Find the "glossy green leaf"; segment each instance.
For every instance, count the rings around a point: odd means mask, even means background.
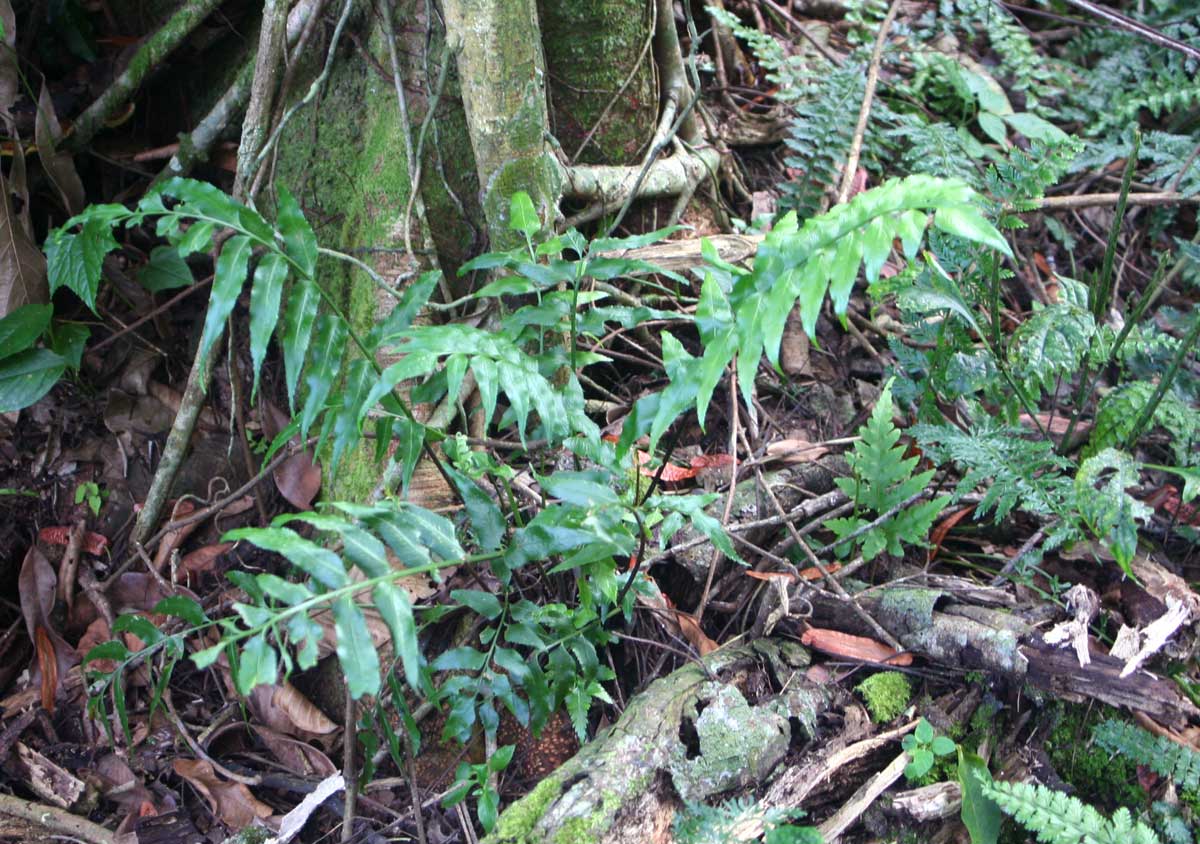
[[[434,660],[431,667],[436,671],[456,671],[461,670],[476,671],[484,666],[486,659],[486,655],[471,647],[462,646],[446,650]]]
[[[45,242],[45,250],[49,288],[51,295],[62,286],[72,290],[94,313],[96,309],[95,299],[98,290],[103,260],[107,253],[117,248],[118,244],[113,236],[110,221],[102,217],[85,217],[79,233],[68,233],[65,226],[52,232]]]
[[[541,222],[529,194],[523,191],[517,191],[511,196],[509,214],[509,229],[519,232],[530,238],[541,230]]]
[[[0,320],[0,360],[10,357],[31,347],[49,326],[54,307],[49,304],[27,304],[13,311]]]
[[[312,577],[319,583],[329,589],[337,589],[350,583],[341,560],[335,553],[303,538],[290,529],[278,527],[266,528],[243,528],[227,532],[223,538],[228,541],[246,540],[263,549],[281,554]]]
[[[98,660],[113,660],[119,662],[124,661],[129,655],[128,649],[121,641],[112,640],[92,647],[84,656],[82,660],[82,666],[86,667],[88,663]]]
[[[304,379],[306,394],[300,421],[301,439],[306,438],[310,427],[324,408],[326,400],[340,371],[348,333],[348,328],[340,316],[326,311],[317,318],[309,362]]]
[[[320,297],[317,286],[311,278],[301,278],[296,280],[290,292],[284,317],[282,341],[289,406],[295,410],[295,391],[310,342],[312,329],[317,315]]]
[[[486,551],[492,551],[499,548],[503,540],[506,527],[506,522],[500,509],[490,495],[475,482],[452,467],[446,466],[445,470],[463,501],[469,518],[473,535],[481,548]]]
[[[159,614],[171,615],[182,619],[195,627],[201,627],[209,621],[201,605],[195,600],[184,595],[173,595],[162,599],[154,606],[152,612]]]
[[[329,470],[331,474],[336,472],[342,457],[357,444],[361,436],[359,412],[374,381],[375,373],[370,361],[362,357],[358,357],[351,361],[341,392],[341,405],[337,410],[332,427],[332,444]]]
[[[218,258],[203,330],[196,360],[202,360],[223,331],[226,319],[232,311],[246,279],[252,243],[249,237],[241,235],[231,238],[225,243]]]
[[[372,593],[373,601],[380,615],[390,630],[396,654],[400,657],[407,682],[415,691],[419,686],[420,650],[411,602],[403,589],[388,581],[383,581],[376,585]]]
[[[278,676],[278,660],[275,648],[267,640],[264,632],[250,638],[242,649],[238,662],[235,683],[240,694],[247,695],[257,686],[274,684]]]
[[[334,624],[337,640],[336,651],[351,696],[355,699],[376,694],[380,689],[379,659],[362,611],[350,596],[342,596],[333,603]]]
[[[255,577],[264,594],[288,606],[293,606],[313,597],[315,593],[305,584],[292,582],[270,573],[261,573]]]
[[[203,649],[192,654],[191,658],[196,668],[202,670],[212,665],[220,658],[226,647],[225,643],[220,643]]]
[[[389,315],[381,331],[381,336],[388,336],[408,329],[419,312],[423,308],[442,277],[441,270],[430,270],[422,274],[405,289],[399,302]]]
[[[465,589],[451,590],[451,598],[489,620],[494,620],[499,617],[503,609],[500,600],[493,594],[479,590]]]
[[[437,360],[434,355],[424,352],[408,353],[399,360],[387,367],[371,387],[366,399],[359,408],[358,415],[360,424],[375,403],[392,392],[397,384],[430,373],[436,366]]]
[[[257,394],[260,375],[269,342],[278,322],[283,285],[289,273],[289,266],[282,253],[270,252],[259,261],[254,273],[250,297],[250,349],[253,373],[252,401]]]
[[[315,276],[318,251],[318,244],[312,229],[295,199],[285,186],[278,185],[278,205],[277,222],[285,244],[287,255],[298,267],[302,274],[311,278]]]
[[[160,245],[151,250],[149,260],[138,273],[138,280],[149,292],[157,292],[189,286],[194,282],[194,277],[184,258],[180,256],[178,249],[172,246]]]
[[[233,199],[230,195],[209,183],[176,177],[167,179],[142,201],[139,207],[152,203],[159,194],[182,200],[183,205],[175,208],[173,212],[184,216],[195,217],[229,227],[249,235],[265,245],[273,242],[274,231],[258,213]]]
[[[972,844],[997,844],[1002,817],[1002,813],[997,804],[985,795],[983,788],[992,781],[986,762],[975,753],[959,748],[957,775],[962,794],[961,819],[970,836]]]
[[[992,224],[970,205],[939,207],[934,215],[934,224],[938,229],[954,235],[986,245],[1010,257],[1012,253],[1007,241]]]
[[[66,369],[67,361],[59,355],[46,349],[37,348],[24,351],[0,361],[0,414],[20,410],[38,401],[55,385]]]

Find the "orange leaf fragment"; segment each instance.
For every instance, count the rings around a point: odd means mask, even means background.
[[[692,615],[676,610],[675,612],[681,633],[688,642],[694,646],[702,657],[718,649],[719,645],[704,633]]]
[[[746,569],[745,574],[753,578],[766,581],[777,579],[785,579],[789,582],[794,582],[797,578],[789,572],[760,572]],[[814,581],[823,578],[821,570],[816,567],[806,567],[798,572],[799,579],[807,581]],[[825,570],[832,575],[842,567],[837,563],[830,563],[825,565]]]
[[[697,469],[693,468],[687,468],[668,463],[662,466],[661,475],[661,481],[664,483],[677,483],[694,478],[697,473]],[[652,477],[658,474],[659,470],[655,468],[649,468],[643,465],[639,470],[643,476]],[[639,456],[645,453],[639,452]]]
[[[931,546],[928,551],[928,561],[932,562],[937,556],[946,537],[951,529],[975,509],[975,505],[970,505],[958,509],[939,522],[932,530],[930,536]]]
[[[69,541],[70,526],[51,526],[42,528],[38,534],[38,539],[49,544],[66,546]],[[87,553],[94,556],[102,556],[109,542],[106,537],[94,532],[89,531],[84,534],[82,549]]]
[[[857,661],[903,666],[912,665],[913,658],[911,654],[899,652],[885,644],[869,638],[856,636],[839,631],[819,628],[808,628],[801,637],[801,643],[823,653]]]

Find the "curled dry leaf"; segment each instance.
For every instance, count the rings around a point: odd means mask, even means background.
[[[273,478],[280,493],[288,502],[301,511],[308,510],[321,487],[322,475],[320,466],[316,463],[310,451],[306,449],[288,458],[273,471]],[[264,424],[264,433],[272,438],[288,424],[287,416],[272,404],[268,404]],[[298,435],[291,440],[292,445],[299,444],[300,440]]]
[[[718,644],[705,634],[691,614],[675,610],[675,614],[682,636],[697,650],[701,657],[706,656],[719,648]]]
[[[975,504],[957,509],[941,520],[932,530],[930,536],[930,546],[927,559],[930,563],[936,558],[946,537],[951,529],[958,524],[961,520],[974,511]]]
[[[786,465],[812,462],[823,456],[829,452],[829,448],[821,444],[814,444],[802,439],[783,439],[769,444],[766,450],[766,457],[771,460],[782,462]]]
[[[256,720],[279,734],[303,738],[331,734],[339,727],[288,681],[278,685],[260,685],[251,692],[249,703]]]
[[[207,801],[213,813],[228,827],[239,830],[265,821],[273,815],[273,809],[256,798],[245,784],[221,780],[215,773],[210,763],[202,760],[177,759],[173,765],[174,771],[196,789]]]
[[[235,543],[225,542],[204,546],[189,553],[182,558],[177,574],[180,579],[190,583],[192,579],[202,573],[213,570],[216,560],[233,547]]]
[[[254,725],[253,729],[270,752],[291,773],[309,779],[316,777],[325,777],[337,772],[337,768],[327,755],[319,749],[297,739],[290,737],[264,726]]]
[[[821,570],[815,567],[806,567],[798,572],[798,577],[788,572],[760,572],[746,569],[745,574],[752,578],[765,581],[784,580],[788,582],[794,582],[798,579],[806,581],[816,581],[824,577]],[[826,572],[832,574],[840,570],[842,565],[832,562],[825,565]]]
[[[70,526],[51,526],[42,528],[38,533],[38,539],[48,544],[66,546],[69,542]],[[87,554],[95,556],[102,556],[107,548],[108,542],[107,538],[101,534],[87,530],[83,536],[82,548]]]
[[[192,522],[166,532],[157,548],[154,563],[155,569],[161,572],[171,555],[182,543],[187,537],[199,527],[200,522]],[[181,498],[174,503],[169,522],[175,522],[184,519],[196,510],[196,505],[190,500]]]
[[[79,662],[79,655],[61,636],[53,620],[53,614],[57,591],[57,577],[53,568],[35,544],[30,548],[24,559],[18,579],[20,603],[29,639],[38,648],[39,666],[44,655],[42,639],[53,652],[58,678],[65,677],[71,667]]]
[[[851,660],[901,666],[912,665],[913,658],[911,654],[899,652],[885,644],[869,638],[856,636],[839,631],[819,628],[808,628],[801,637],[801,643],[823,653]]]

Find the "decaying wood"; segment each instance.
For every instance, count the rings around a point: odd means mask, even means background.
[[[670,841],[670,827],[682,800],[697,801],[741,791],[769,781],[795,739],[812,737],[818,718],[845,699],[837,687],[813,685],[802,676],[808,653],[792,643],[761,640],[749,645],[724,649],[656,681],[631,701],[620,719],[522,799],[508,808],[485,843],[568,840],[586,830],[591,839],[616,844],[651,844]],[[763,673],[786,691],[759,699],[747,698],[741,688],[754,686]],[[800,724],[808,736],[792,737],[793,724]]]

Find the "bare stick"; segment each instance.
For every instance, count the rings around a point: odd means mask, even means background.
[[[837,198],[837,204],[845,203],[849,199],[849,195],[859,161],[866,128],[878,80],[883,50],[891,26],[899,10],[900,0],[893,0],[887,14],[881,24],[873,49],[868,69],[864,95],[852,141],[843,173],[842,181]]]

